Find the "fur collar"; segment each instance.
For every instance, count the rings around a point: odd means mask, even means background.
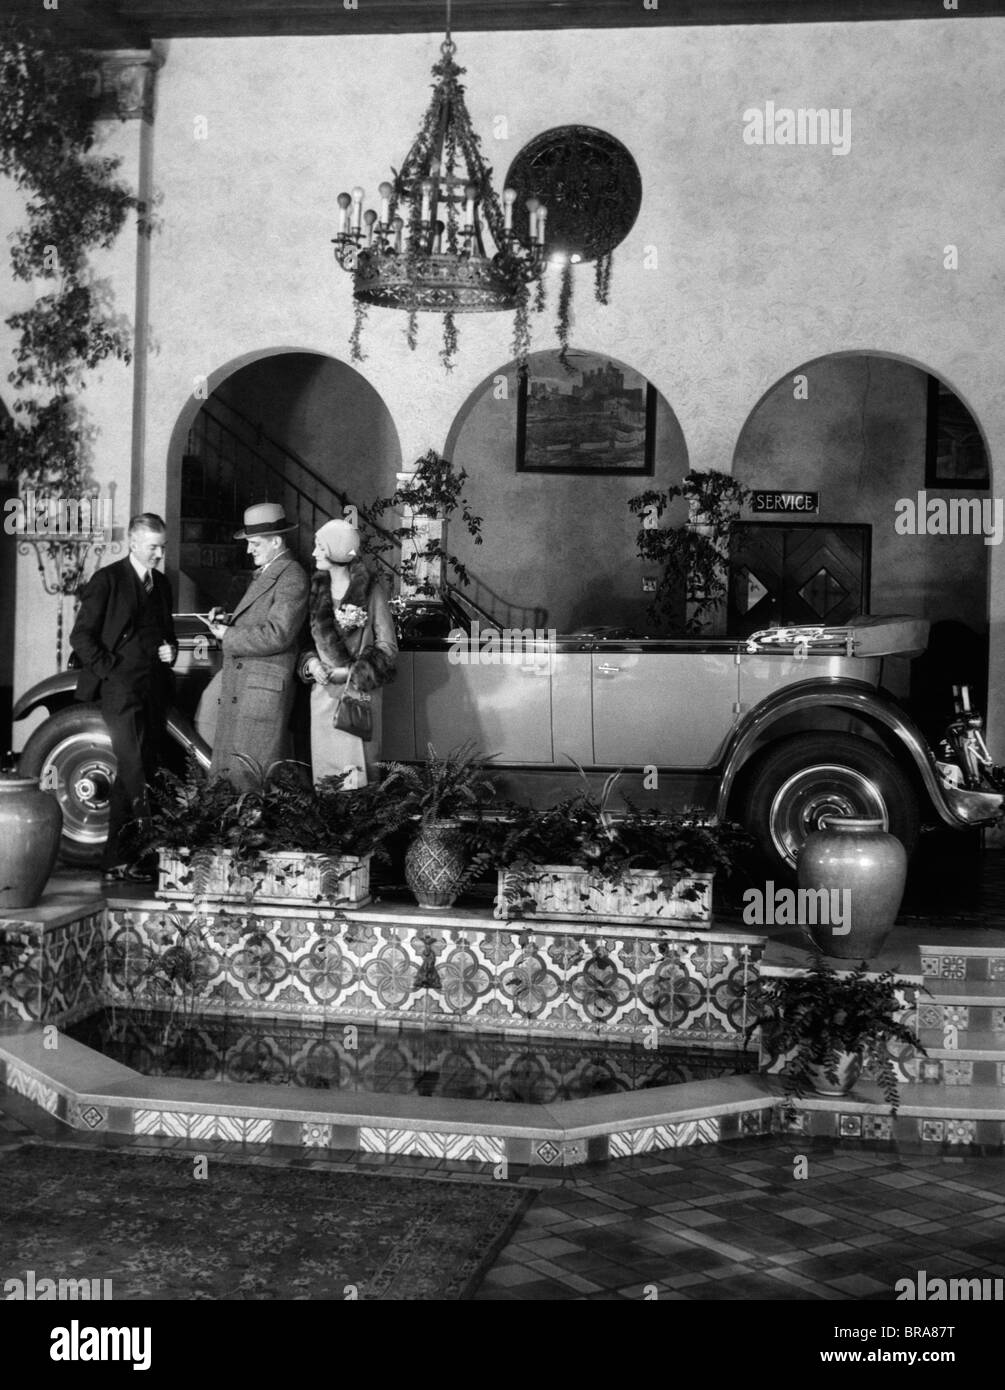
[[[330,574],[328,570],[319,570],[312,575],[309,600],[310,629],[319,657],[333,665],[343,665],[352,661],[359,647],[363,630],[359,628],[344,630],[337,621],[331,593]],[[350,584],[339,605],[356,605],[369,611],[370,595],[377,580],[361,560],[356,560],[350,567]],[[368,640],[373,641],[371,628]]]

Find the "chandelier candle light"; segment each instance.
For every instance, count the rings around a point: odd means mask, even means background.
[[[535,197],[526,200],[530,223],[525,237],[512,228],[516,191],[507,187],[499,201],[466,108],[459,75],[465,71],[452,60],[456,47],[450,37],[448,8],[447,33],[434,68],[434,94],[401,171],[378,186],[379,210],[363,209],[364,191],[359,186],[338,195],[338,228],[333,241],[337,263],[354,275],[355,325],[350,339],[353,361],[364,360],[359,344],[367,305],[402,309],[408,313],[407,340],[413,350],[417,342],[416,316],[419,311],[444,313],[442,361],[451,370],[458,341],[453,314],[515,309],[514,355],[524,363],[529,349],[528,284],[541,276],[546,262],[547,208]],[[487,230],[496,249],[488,255],[482,234]],[[406,217],[398,210],[407,204]]]

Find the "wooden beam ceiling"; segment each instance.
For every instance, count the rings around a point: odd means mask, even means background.
[[[343,0],[57,0],[57,9],[45,9],[40,0],[4,0],[4,13],[28,18],[58,41],[100,47],[146,47],[152,38],[441,32],[444,27],[446,0],[359,0],[357,9],[347,9]],[[1005,0],[960,0],[959,11],[947,12],[938,0],[658,0],[656,9],[646,9],[643,0],[453,0],[454,32],[551,29],[629,28],[634,27],[884,21],[951,18],[957,23],[969,18],[1005,15]]]

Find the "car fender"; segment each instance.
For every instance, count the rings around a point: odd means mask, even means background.
[[[13,706],[11,718],[15,721],[25,717],[37,708],[44,707],[51,713],[71,702],[75,695],[78,671],[68,670],[49,677],[31,687],[20,696]]]
[[[49,677],[30,688],[16,701],[11,716],[15,720],[23,718],[36,709],[45,708],[50,715],[72,703],[75,695],[77,672],[70,670]],[[211,746],[196,730],[190,720],[175,707],[170,707],[166,717],[167,734],[187,753],[193,755],[202,767],[208,771],[212,754]],[[100,712],[96,704],[94,710]]]
[[[938,815],[947,824],[958,828],[993,820],[1001,812],[1002,796],[943,787],[933,756],[921,731],[894,701],[866,683],[833,677],[809,680],[784,687],[767,697],[744,715],[729,737],[722,761],[722,774],[717,803],[717,815],[725,819],[737,776],[753,755],[772,742],[771,730],[793,714],[811,715],[815,710],[832,709],[849,714],[867,725],[889,731],[916,772]],[[813,731],[811,718],[804,724],[807,732]]]

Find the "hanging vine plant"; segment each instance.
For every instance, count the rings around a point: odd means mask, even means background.
[[[659,626],[690,636],[699,634],[728,596],[728,557],[742,507],[749,503],[752,493],[732,476],[716,471],[690,470],[679,484],[662,491],[650,489],[628,500],[629,510],[643,519],[636,538],[638,556],[661,571],[647,614]],[[688,505],[688,521],[676,527],[660,525],[663,515],[676,498],[684,498]],[[679,615],[682,597],[688,610],[682,623]]]
[[[5,323],[19,335],[14,355],[17,366],[7,377],[18,393],[13,405],[13,420],[4,442],[8,472],[21,486],[78,496],[86,489],[91,428],[77,398],[85,383],[85,373],[109,358],[131,361],[130,330],[113,312],[106,286],[91,278],[88,253],[111,246],[132,211],[140,213],[140,232],[149,233],[143,206],[115,176],[121,160],[95,155],[95,58],[83,51],[56,47],[23,23],[10,20],[0,32],[0,169],[27,198],[27,222],[14,237],[10,258],[16,280],[48,280],[54,285],[28,308],[10,315]]]

